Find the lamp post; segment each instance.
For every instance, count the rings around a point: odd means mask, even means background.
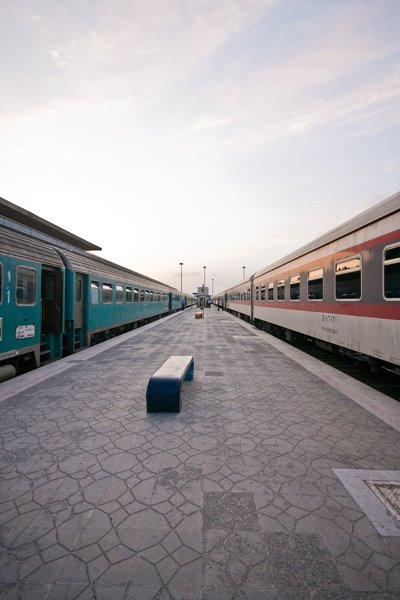
[[[180,284],[181,294],[182,292],[182,268],[184,263],[182,262],[179,263],[180,267],[180,274],[181,286]]]
[[[212,293],[211,295],[213,300],[214,292],[214,278],[212,278]]]
[[[245,271],[246,267],[244,266],[242,267],[243,271],[243,279],[245,279]]]
[[[206,273],[206,266],[203,266],[204,272],[203,289],[203,296],[202,300],[203,308],[203,319],[204,317],[205,299],[205,291]]]

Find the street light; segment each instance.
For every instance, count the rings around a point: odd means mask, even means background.
[[[205,291],[206,273],[206,266],[203,266],[204,272],[203,290],[203,299],[202,297],[203,303],[203,319],[204,317],[205,299]]]
[[[214,280],[212,277],[212,299],[214,295]]]
[[[246,267],[244,266],[242,267],[243,271],[243,279],[245,279],[245,271]]]
[[[180,262],[179,265],[180,265],[180,269],[181,283],[181,294],[182,292],[182,268],[184,263],[182,262]]]

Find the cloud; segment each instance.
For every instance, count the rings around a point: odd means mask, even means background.
[[[390,172],[395,173],[400,173],[400,156],[397,156],[385,162],[384,165],[385,169]]]
[[[266,54],[263,61],[255,61],[255,67],[246,69],[241,72],[227,70],[218,80],[214,79],[202,91],[203,111],[194,115],[194,120],[187,128],[188,139],[197,133],[200,141],[203,133],[203,140],[224,152],[237,152],[250,147],[259,147],[279,139],[297,136],[329,126],[350,127],[367,132],[398,124],[400,120],[400,40],[397,34],[384,31],[377,24],[384,19],[384,4],[354,3],[338,3],[339,8],[333,3],[325,13],[308,26],[301,19],[286,26],[284,37],[291,40],[290,48],[272,55]],[[399,21],[400,11],[394,11],[394,21]]]

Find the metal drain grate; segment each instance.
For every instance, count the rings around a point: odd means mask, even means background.
[[[397,519],[400,519],[400,482],[364,481],[369,487]]]

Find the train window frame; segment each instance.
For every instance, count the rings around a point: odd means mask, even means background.
[[[285,279],[280,279],[282,280],[277,280],[276,284],[277,294],[277,301],[285,301]],[[280,297],[280,292],[283,288],[283,297]]]
[[[274,301],[274,284],[275,283],[271,282],[268,284],[267,293],[267,301]]]
[[[102,285],[102,304],[112,304],[113,302],[113,289],[114,287],[112,283],[108,282],[103,282]],[[104,293],[107,292],[106,294]]]
[[[290,301],[300,301],[300,273],[298,273],[291,276],[290,275],[289,282],[289,297]],[[292,297],[292,292],[295,290],[299,291],[298,292],[298,297]]]
[[[342,302],[360,302],[362,299],[362,288],[363,280],[362,271],[363,269],[362,256],[359,254],[353,255],[334,261],[334,269],[335,285],[334,283],[335,291],[335,300]],[[338,265],[351,262],[351,261],[359,260],[360,266],[346,269],[347,274],[355,273],[360,271],[360,279],[359,286],[360,296],[351,298],[342,297],[338,297],[337,292],[337,278],[343,275],[343,272],[338,272],[337,269]]]
[[[260,301],[261,301],[265,302],[266,298],[266,287],[265,285],[261,285],[260,290]]]
[[[135,287],[133,289],[133,301],[134,303],[138,303],[139,301],[139,288]]]
[[[390,245],[383,248],[382,255],[382,292],[384,300],[390,302],[397,302],[400,300],[400,296],[386,296],[386,278],[385,267],[394,265],[398,264],[400,269],[400,256],[392,259],[386,259],[385,255],[387,251],[398,248],[400,252],[400,243],[396,243]]]
[[[37,282],[38,278],[36,269],[32,267],[28,267],[25,265],[17,265],[15,271],[15,304],[18,306],[35,306],[37,303]],[[27,272],[28,271],[34,273],[34,286],[33,290],[34,292],[33,296],[34,298],[34,302],[22,302],[18,297],[18,285],[19,271],[23,271]]]
[[[124,286],[121,284],[116,284],[115,288],[116,296],[116,303],[120,303],[119,304],[124,302]]]
[[[132,286],[126,286],[125,289],[125,302],[128,303],[132,303],[133,301],[133,291]]]
[[[307,300],[313,302],[322,302],[324,298],[324,267],[319,267],[308,271],[307,277]],[[321,279],[322,281],[322,294],[321,298],[310,298],[310,281],[317,281]],[[320,274],[321,272],[322,276],[316,276]]]
[[[90,302],[92,305],[96,305],[100,303],[100,282],[96,280],[91,280],[90,283]],[[94,302],[94,293],[95,289],[97,292],[97,298]]]
[[[139,302],[144,303],[145,301],[145,291],[144,289],[140,289],[139,292]]]

